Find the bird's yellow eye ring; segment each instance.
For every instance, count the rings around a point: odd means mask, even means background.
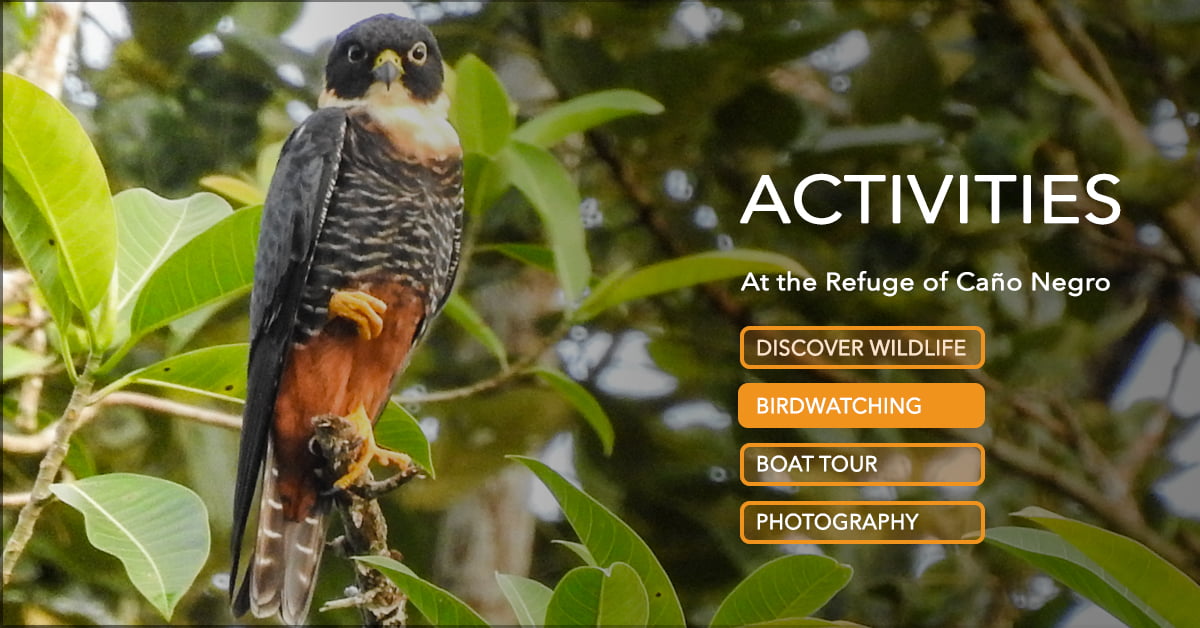
[[[407,55],[410,61],[417,65],[423,65],[426,61],[428,57],[428,51],[426,43],[419,40],[409,51]]]

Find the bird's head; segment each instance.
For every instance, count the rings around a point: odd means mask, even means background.
[[[353,102],[378,101],[401,104],[407,101],[417,104],[433,103],[441,95],[444,77],[441,53],[433,34],[423,25],[412,19],[390,14],[381,14],[361,21],[349,27],[338,36],[329,55],[325,69],[326,83],[322,101],[343,104]]]

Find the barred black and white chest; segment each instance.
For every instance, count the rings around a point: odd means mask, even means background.
[[[304,291],[297,321],[295,342],[302,342],[322,329],[327,321],[329,300],[335,290],[358,289],[370,292],[372,287],[397,282],[427,295],[426,318],[432,318],[448,297],[458,265],[463,222],[462,204],[462,163],[461,156],[431,157],[414,146],[412,151],[397,145],[365,110],[350,111],[341,163]]]

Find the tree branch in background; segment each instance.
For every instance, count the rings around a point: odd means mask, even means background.
[[[1001,0],[1001,4],[1025,32],[1028,43],[1044,68],[1052,75],[1066,83],[1076,94],[1090,102],[1110,121],[1134,162],[1148,160],[1159,156],[1144,127],[1129,108],[1124,98],[1114,99],[1086,72],[1060,37],[1046,13],[1032,0]],[[1190,197],[1162,211],[1160,224],[1184,256],[1192,272],[1200,272],[1200,203],[1194,191]],[[1093,65],[1103,61],[1092,59]]]
[[[83,2],[58,2],[54,3],[38,3],[38,9],[41,13],[37,36],[31,48],[20,53],[3,69],[7,72],[17,74],[27,79],[57,99],[61,96],[63,84],[76,37],[83,6]]]
[[[651,194],[637,182],[631,170],[621,158],[608,137],[599,131],[591,130],[585,134],[589,145],[598,158],[605,164],[614,180],[634,207],[641,222],[668,253],[670,257],[680,257],[690,253],[672,235],[673,229],[657,209]],[[719,284],[707,283],[699,286],[714,308],[738,328],[755,324],[753,318],[744,306]]]

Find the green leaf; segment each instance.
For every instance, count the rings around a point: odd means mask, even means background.
[[[463,602],[449,592],[422,579],[405,565],[392,559],[380,556],[359,556],[354,559],[378,569],[396,584],[408,597],[411,602],[433,626],[485,626],[489,624]]]
[[[482,245],[475,248],[476,253],[487,252],[497,252],[517,261],[553,273],[555,264],[553,252],[547,247],[540,245],[516,243],[503,243],[501,244]]]
[[[571,309],[582,294],[591,276],[591,266],[586,247],[583,224],[579,214],[580,200],[578,191],[563,166],[545,149],[515,141],[496,157],[508,178],[529,202],[542,220],[548,242],[554,256],[556,273],[562,286],[566,303]]]
[[[14,182],[6,168],[3,173],[3,223],[24,266],[28,269],[59,332],[59,340],[57,345],[65,365],[74,371],[70,330],[75,309],[67,292],[66,285],[61,277],[57,248],[49,243],[54,237],[48,223],[22,188]]]
[[[778,558],[761,566],[739,583],[720,605],[711,622],[711,626],[744,625],[790,618],[804,617],[818,610],[849,582],[853,572],[852,568],[828,557],[812,555],[797,555]]]
[[[20,347],[4,343],[2,355],[3,360],[2,369],[2,380],[7,381],[43,371],[52,362],[49,357],[32,352]]]
[[[59,498],[83,514],[88,538],[93,546],[116,557],[122,562],[131,581],[142,594],[166,619],[170,619],[176,605],[198,575],[209,555],[210,539],[207,511],[201,499],[189,489],[163,479],[133,474],[117,473],[90,477],[72,483],[51,485],[51,490]]]
[[[199,182],[201,186],[212,191],[241,206],[259,205],[265,202],[265,192],[260,188],[241,179],[224,175],[209,175],[201,178]]]
[[[470,216],[480,216],[500,199],[511,186],[500,166],[490,157],[475,153],[467,153],[464,157],[464,177],[463,181],[465,209]]]
[[[560,371],[540,367],[533,370],[538,377],[551,386],[576,408],[595,432],[600,439],[605,455],[611,455],[615,436],[613,427],[609,418],[601,406],[587,389]]]
[[[186,314],[227,297],[249,290],[253,280],[253,267],[262,207],[253,207],[234,212],[188,242],[162,263],[146,282],[136,302],[131,315],[132,337],[136,338]]]
[[[416,418],[401,406],[393,401],[388,401],[375,426],[374,431],[377,442],[386,448],[406,454],[432,478],[436,477],[430,445]]]
[[[1095,526],[1066,518],[1038,507],[1030,507],[1012,514],[1033,521],[1060,536],[1114,577],[1170,623],[1176,626],[1200,626],[1200,604],[1180,603],[1185,600],[1200,600],[1200,586],[1177,568],[1137,541]]]
[[[555,539],[552,543],[563,546],[579,557],[583,561],[585,565],[594,566],[598,566],[594,558],[591,554],[587,547],[579,543],[559,539]]]
[[[464,153],[477,153],[490,156],[497,154],[506,144],[514,126],[514,121],[506,91],[494,72],[478,57],[468,54],[459,61],[455,69],[455,95],[451,104],[449,119],[458,132]]]
[[[129,373],[101,391],[101,396],[130,384],[145,384],[187,391],[226,401],[243,402],[246,390],[246,366],[248,361],[249,345],[244,343],[208,347],[177,355]]]
[[[257,184],[259,190],[264,191],[269,189],[271,180],[276,169],[285,140],[281,140],[267,145],[257,155],[255,175]]]
[[[116,211],[119,249],[116,267],[117,283],[114,307],[118,313],[118,321],[128,320],[140,292],[152,275],[172,254],[189,241],[231,214],[231,208],[224,200],[214,194],[200,193],[181,200],[165,199],[146,189],[131,189],[118,194],[113,200]]]
[[[573,133],[582,132],[617,118],[638,114],[656,115],[663,111],[663,106],[655,100],[637,91],[622,89],[614,89],[587,94],[556,105],[525,123],[514,133],[513,138],[542,147],[550,147]]]
[[[86,314],[91,314],[108,293],[116,256],[116,223],[106,175],[95,149],[81,125],[61,103],[28,81],[8,73],[3,74],[3,168],[40,212],[52,235],[52,245],[58,251],[59,277],[72,301]],[[89,329],[96,332],[101,319],[89,319]]]
[[[508,358],[506,350],[502,342],[468,301],[458,293],[454,293],[447,301],[443,312],[452,320],[488,349],[498,360],[502,367],[508,365]]]
[[[604,566],[619,562],[627,563],[637,572],[647,591],[649,602],[649,625],[666,625],[681,626],[685,624],[683,613],[676,593],[664,569],[644,541],[627,525],[593,498],[571,484],[543,463],[527,457],[511,456],[530,469],[547,487],[559,502],[569,523],[596,560],[597,564]]]
[[[599,287],[586,297],[574,315],[576,321],[585,321],[614,306],[632,300],[664,293],[699,284],[755,273],[790,271],[797,276],[808,277],[809,273],[803,266],[786,256],[764,251],[745,249],[734,249],[722,251],[712,251],[685,256],[637,269],[623,276],[620,281],[605,282],[603,289]]]
[[[646,590],[636,571],[626,563],[616,562],[608,569],[588,566],[574,568],[564,576],[555,589],[546,610],[545,626],[647,626],[648,602]]]
[[[995,545],[1032,565],[1087,598],[1125,624],[1133,628],[1164,628],[1170,625],[1115,577],[1055,533],[1039,529],[1011,527],[997,527],[987,529],[985,542]]]
[[[553,593],[550,588],[534,580],[519,576],[497,573],[496,578],[499,588],[513,609],[521,625],[530,628],[537,628],[546,625],[546,610]]]

